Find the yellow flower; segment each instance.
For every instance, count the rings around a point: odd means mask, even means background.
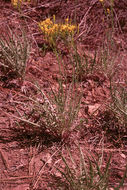
[[[76,28],[76,26],[72,25],[71,24],[69,28],[68,28],[70,32],[74,32],[74,31]]]
[[[42,24],[51,25],[54,23],[49,19],[51,18],[47,18],[46,20],[42,22]]]
[[[103,2],[105,0],[100,0],[98,1]]]
[[[69,20],[69,18],[66,18],[65,21],[66,24],[68,24]]]
[[[48,33],[49,29],[45,27],[44,30],[45,33]]]
[[[77,28],[76,27],[75,25],[69,25],[65,24],[67,25],[62,25],[61,28],[61,32],[66,32],[70,33],[75,32],[73,31]]]
[[[107,13],[110,14],[110,10],[111,9],[107,8]]]
[[[17,6],[21,4],[21,0],[11,0],[11,3],[14,5],[12,6]]]
[[[54,31],[57,31],[59,27],[58,24],[54,24],[52,28]]]
[[[69,36],[73,37],[73,35],[75,31],[77,28],[77,26],[73,25],[70,23],[68,18],[66,19],[65,20],[65,24],[56,24],[55,21],[55,14],[53,17],[53,21],[50,20],[50,18],[45,19],[47,20],[42,21],[39,23],[38,24],[40,28],[44,35],[46,41],[47,40],[51,46],[55,46],[56,43],[58,38],[59,37],[63,39]]]
[[[67,30],[68,26],[66,25],[61,25],[60,30],[60,32],[63,32]]]
[[[49,17],[48,19],[45,20],[40,22],[39,25],[42,26],[48,26],[52,24],[52,20],[51,22]]]

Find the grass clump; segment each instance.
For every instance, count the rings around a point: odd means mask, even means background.
[[[25,33],[22,29],[20,32],[21,32],[21,36],[14,33],[13,29],[12,31],[8,26],[7,31],[0,39],[0,59],[1,61],[0,65],[2,66],[4,74],[8,75],[11,73],[13,73],[13,78],[16,78],[20,77],[23,81],[25,75],[27,62],[29,54],[29,43]]]
[[[103,152],[99,159],[95,159],[92,155],[90,156],[86,155],[86,157],[83,152],[79,146],[78,151],[79,149],[79,155],[78,159],[75,157],[73,155],[70,151],[71,150],[68,150],[69,154],[69,159],[68,159],[63,156],[62,155],[62,160],[64,165],[64,169],[60,169],[61,167],[57,168],[59,167],[56,168],[59,173],[60,173],[62,178],[58,180],[57,177],[56,179],[54,174],[53,177],[56,181],[56,183],[57,189],[61,190],[66,188],[66,190],[111,190],[109,189],[119,190],[123,185],[124,181],[126,177],[127,171],[127,165],[122,179],[117,187],[112,187],[112,185],[110,183],[110,171],[111,157],[111,153],[109,157],[109,159],[105,162],[107,163],[103,163]]]
[[[25,136],[30,138],[31,139],[30,143],[34,142],[43,144],[42,145],[42,146],[47,143],[58,142],[64,142],[68,141],[70,135],[73,130],[76,126],[76,122],[78,118],[78,113],[80,108],[80,104],[82,95],[78,92],[73,82],[70,85],[64,84],[64,81],[59,79],[59,83],[58,89],[55,90],[51,88],[49,93],[40,88],[40,86],[36,84],[34,86],[37,92],[36,96],[32,95],[31,97],[25,97],[25,99],[29,102],[25,104],[25,110],[23,114],[21,114],[19,109],[17,107],[16,110],[19,116],[13,117],[17,120],[15,121],[19,120],[19,122],[16,122],[16,127],[15,131],[20,131],[20,136],[24,136],[24,142],[26,141]],[[22,131],[24,135],[21,135]]]
[[[74,89],[74,85],[72,84],[71,83],[69,87],[65,86],[65,89],[64,86],[63,81],[59,81],[59,85],[58,90],[53,90],[52,88],[50,94],[47,94],[42,90],[38,87],[37,87],[40,92],[40,94],[42,97],[44,101],[43,106],[38,102],[38,110],[40,110],[40,113],[44,113],[42,118],[45,128],[45,130],[49,132],[52,136],[62,138],[63,141],[69,138],[70,133],[74,126],[74,124],[77,118],[80,105],[81,98],[81,94],[80,96],[78,96],[78,92]]]

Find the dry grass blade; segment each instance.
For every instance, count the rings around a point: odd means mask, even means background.
[[[122,128],[123,131],[126,131],[127,129],[126,127],[127,123],[127,91],[126,87],[123,86],[119,84],[115,85],[112,81],[110,84],[111,99],[112,101],[110,107],[112,111],[116,114],[116,116],[119,120],[120,125],[122,124],[123,127]]]

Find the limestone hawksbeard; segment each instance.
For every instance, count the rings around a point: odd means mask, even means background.
[[[65,19],[65,23],[64,24],[58,23],[60,24],[55,23],[55,16],[53,16],[53,21],[49,18],[45,19],[47,20],[42,21],[39,23],[39,27],[43,33],[45,38],[50,44],[50,45],[54,45],[56,42],[57,38],[64,38],[64,39],[68,37],[68,36],[73,37],[74,33],[75,32],[77,28],[76,26],[71,24],[70,22],[69,24],[69,18]],[[54,44],[51,44],[52,43]]]

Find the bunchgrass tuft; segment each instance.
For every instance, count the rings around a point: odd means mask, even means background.
[[[29,55],[29,43],[24,30],[22,28],[21,31],[21,35],[17,35],[8,25],[7,30],[7,32],[3,35],[0,38],[0,64],[2,67],[5,75],[8,75],[10,72],[13,73],[13,77],[16,78],[20,77],[23,80],[25,76],[26,69],[28,57]]]
[[[68,84],[62,78],[58,78],[58,89],[54,90],[51,86],[50,91],[51,92],[45,92],[38,84],[34,84],[35,89],[36,87],[37,94],[30,97],[26,97],[28,101],[28,107],[27,104],[26,103],[25,107],[27,106],[27,112],[22,115],[18,114],[20,116],[18,117],[13,116],[18,120],[20,121],[18,124],[18,128],[24,126],[24,131],[25,131],[30,134],[31,133],[35,134],[35,129],[39,132],[40,130],[40,135],[39,137],[40,141],[46,138],[48,142],[48,136],[52,137],[54,139],[64,142],[68,139],[71,133],[76,126],[76,122],[78,118],[78,112],[79,112],[82,95],[78,90],[76,85],[73,80],[72,83]],[[29,129],[30,127],[30,133],[29,133]],[[26,124],[26,129],[25,130],[25,126]]]
[[[64,171],[58,168],[57,169],[61,174],[63,178],[64,178],[68,185],[68,190],[78,190],[101,189],[106,189],[108,185],[109,171],[109,165],[111,160],[111,156],[110,156],[106,166],[104,170],[102,170],[101,165],[100,167],[99,162],[95,161],[95,159],[94,158],[87,155],[85,156],[81,149],[80,147],[79,150],[79,156],[80,154],[79,162],[77,163],[70,152],[69,150],[70,159],[68,162],[64,156],[62,156],[62,158],[63,162],[65,166],[65,167]]]
[[[101,156],[102,161],[100,164],[100,159],[98,159],[98,160],[91,155],[88,156],[87,153],[85,156],[84,154],[80,147],[79,148],[79,157],[77,161],[77,158],[72,155],[75,155],[71,153],[68,149],[69,157],[68,159],[63,156],[64,155],[61,156],[62,158],[63,163],[62,166],[64,165],[63,169],[61,169],[57,167],[56,169],[61,175],[61,181],[59,178],[59,182],[57,179],[57,183],[56,185],[57,189],[65,189],[65,186],[67,190],[109,190],[111,189],[118,190],[123,186],[125,178],[126,178],[127,170],[127,165],[122,179],[121,181],[120,181],[118,186],[112,188],[110,182],[110,174],[111,154],[110,154],[109,158],[105,164],[103,162],[103,153]],[[53,178],[55,179],[54,176],[53,174]],[[62,186],[61,188],[61,184],[62,182]]]
[[[50,94],[47,95],[43,90],[38,87],[37,87],[44,101],[43,106],[40,107],[45,113],[42,119],[43,119],[47,130],[50,132],[48,133],[55,134],[56,136],[63,137],[61,138],[68,138],[76,120],[78,116],[79,107],[80,109],[81,94],[78,93],[74,87],[74,85],[72,82],[69,86],[65,85],[64,84],[62,80],[59,80],[59,85],[58,90],[53,90],[51,87],[51,91]],[[67,136],[65,137],[65,133]]]

